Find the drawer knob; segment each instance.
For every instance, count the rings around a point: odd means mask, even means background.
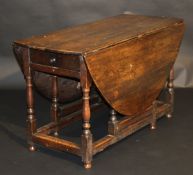
[[[50,59],[50,63],[55,63],[56,61],[56,57],[55,59],[54,57]]]

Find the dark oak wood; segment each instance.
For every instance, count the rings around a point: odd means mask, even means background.
[[[51,74],[56,75],[67,77],[80,79],[78,78],[80,78],[80,73],[76,71],[66,69],[62,69],[55,67],[48,66],[32,63],[31,64],[31,68],[32,66],[33,70],[42,72]]]
[[[111,114],[110,119],[108,123],[108,133],[111,135],[117,135],[118,133],[118,123],[116,115],[116,111],[113,109],[112,109],[110,114],[110,116]]]
[[[172,26],[150,35],[145,35],[135,39],[101,50],[96,53],[90,53],[87,57],[86,62],[90,73],[96,85],[106,100],[115,110],[124,115],[132,116],[132,115],[141,113],[145,111],[147,107],[151,106],[152,102],[157,98],[161,90],[164,86],[170,70],[172,67],[176,58],[183,32],[183,25],[179,25],[175,26]],[[156,80],[159,76],[159,81]]]
[[[82,160],[84,164],[84,167],[87,169],[91,168],[92,154],[92,140],[93,140],[91,131],[90,130],[90,115],[91,117],[90,110],[90,92],[91,82],[91,78],[85,64],[84,59],[83,57],[80,58],[81,62],[80,67],[81,76],[80,80],[83,93],[83,109],[82,113],[83,121],[83,132],[81,137],[82,145],[81,149],[82,153]]]
[[[60,94],[58,97],[58,102],[62,103],[66,103],[71,102],[74,100],[80,99],[82,93],[80,88],[79,83],[80,72],[76,70],[72,70],[72,66],[66,66],[69,64],[65,64],[65,70],[60,67],[55,67],[47,65],[43,65],[43,62],[41,61],[42,57],[44,58],[41,53],[43,53],[41,51],[37,50],[38,51],[34,54],[30,54],[30,59],[33,59],[34,56],[37,59],[39,59],[39,63],[41,62],[42,64],[33,63],[32,61],[31,65],[31,69],[33,66],[32,79],[33,83],[36,88],[41,94],[47,98],[52,99],[52,87],[51,89],[52,83],[52,76],[51,74],[59,75],[63,75],[62,77],[58,77],[58,93]],[[13,50],[16,58],[21,69],[23,73],[24,72],[23,67],[23,59],[22,57],[24,48],[26,47],[21,47],[20,45],[16,45],[14,44]],[[34,53],[34,50],[32,51],[30,48],[30,52]],[[53,55],[53,53],[49,52],[48,53],[52,55]],[[72,78],[74,79],[68,79],[70,78],[68,77]],[[47,53],[46,56],[48,56]]]
[[[174,86],[173,82],[174,78],[174,69],[172,66],[172,70],[171,68],[170,72],[167,85],[168,90],[167,99],[168,102],[171,106],[171,108],[168,114],[167,115],[168,118],[171,118],[173,113],[174,99]]]
[[[183,20],[174,18],[154,17],[149,17],[137,15],[127,15],[125,14],[91,23],[65,29],[57,32],[22,40],[15,41],[15,44],[31,48],[32,52],[36,52],[36,54],[31,54],[31,60],[35,59],[36,64],[32,62],[33,69],[40,71],[45,71],[46,73],[55,74],[62,76],[69,76],[74,75],[71,77],[79,78],[78,72],[71,70],[73,66],[78,71],[77,65],[80,63],[79,57],[84,57],[90,73],[95,84],[105,99],[115,110],[124,115],[131,115],[144,112],[158,96],[165,83],[170,70],[173,65],[178,52],[184,29]],[[71,54],[70,64],[63,64],[62,57],[66,57],[68,61]],[[52,58],[54,53],[55,65],[50,66],[50,58]],[[39,56],[42,55],[43,59],[40,61]],[[156,81],[158,76],[160,81]],[[61,63],[58,67],[57,62]],[[57,52],[59,56],[55,56]],[[139,85],[143,80],[143,84]],[[129,25],[134,23],[136,25]],[[43,55],[41,51],[45,52]]]
[[[76,155],[80,155],[80,146],[72,142],[62,139],[55,137],[50,136],[45,134],[39,133],[35,133],[33,136],[33,140],[47,147],[52,149],[56,149],[62,151],[67,151]]]
[[[65,55],[61,53],[47,52],[41,50],[31,49],[30,56],[31,58],[31,62],[36,64],[45,65],[53,67],[64,68],[68,68],[68,70],[70,70],[79,72],[80,70],[80,61],[78,55],[72,54],[65,54]]]
[[[184,20],[174,18],[160,17],[145,16],[139,15],[134,15],[123,14],[116,16],[81,25],[76,26],[68,27],[64,29],[39,36],[34,36],[26,39],[20,40],[15,41],[17,44],[40,50],[47,51],[60,52],[58,53],[82,54],[80,53],[86,54],[90,52],[96,52],[100,50],[122,42],[136,38],[142,37],[147,34],[156,33],[163,29],[176,24],[180,23]]]
[[[102,151],[108,147],[109,146],[115,143],[129,135],[130,135],[143,127],[149,124],[151,124],[152,120],[152,111],[151,109],[140,115],[133,116],[132,118],[125,117],[121,120],[119,121],[118,126],[119,130],[119,134],[116,136],[114,135],[110,135],[110,134],[94,142],[93,149],[93,155]],[[166,112],[170,110],[170,106],[167,104],[159,103],[159,106],[157,107],[156,120],[166,114]]]
[[[59,119],[58,110],[58,81],[57,76],[53,76],[52,79],[52,98],[51,113],[52,121],[56,123],[57,126],[59,124],[60,117]],[[56,136],[58,136],[58,133],[59,129],[60,128],[56,127],[54,134]]]
[[[13,45],[14,53],[26,80],[28,121],[28,141],[31,151],[35,150],[34,143],[39,143],[49,148],[69,152],[81,157],[85,168],[90,169],[93,155],[149,124],[151,129],[155,129],[157,119],[165,115],[169,118],[173,115],[174,89],[173,85],[174,75],[173,66],[178,53],[184,30],[184,25],[183,20],[174,18],[141,16],[124,14],[90,23],[66,28],[62,30],[43,35],[15,41]],[[104,99],[111,109],[110,118],[108,122],[108,132],[106,136],[96,141],[93,141],[90,122],[91,114],[91,108],[95,109],[99,109],[99,99]],[[46,97],[51,100],[51,122],[37,129],[34,111],[33,85]],[[83,130],[81,136],[81,145],[59,138],[58,133],[63,127],[81,118],[83,122]],[[159,101],[158,97],[167,81],[167,97],[166,101]],[[96,88],[98,93],[97,97],[91,97],[91,88]],[[123,116],[119,121],[116,114],[120,114]],[[103,98],[96,98],[101,94]],[[71,102],[81,98],[82,96],[82,100]],[[63,107],[60,106],[66,103]]]
[[[23,57],[23,66],[24,74],[26,82],[26,89],[27,107],[27,128],[28,132],[27,133],[29,148],[30,151],[34,151],[35,149],[32,137],[33,137],[33,135],[36,131],[36,121],[34,109],[34,102],[33,91],[32,76],[31,69],[29,65],[30,65],[29,54],[29,49],[25,48],[27,49],[24,49],[22,59]]]
[[[152,115],[151,128],[152,130],[156,129],[156,122],[157,116],[156,118],[157,112],[156,113],[157,109],[157,103],[159,102],[155,101],[154,101],[152,105]]]

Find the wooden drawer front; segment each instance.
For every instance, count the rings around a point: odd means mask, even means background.
[[[36,64],[45,65],[53,67],[55,67],[72,70],[77,71],[81,70],[80,69],[80,61],[78,55],[66,54],[55,53],[51,52],[38,50],[32,49],[30,52],[30,54],[31,62]]]

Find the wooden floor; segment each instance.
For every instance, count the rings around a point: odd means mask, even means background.
[[[90,170],[85,170],[82,166],[80,158],[67,153],[58,152],[39,147],[38,151],[33,153],[28,152],[25,137],[25,113],[25,92],[22,90],[0,90],[0,149],[0,171],[2,175],[15,174],[38,174],[57,175],[64,174],[79,175],[86,174],[93,175],[97,174],[114,175],[120,174],[121,175],[179,175],[192,175],[193,169],[193,111],[193,89],[177,89],[176,93],[174,113],[174,118],[171,119],[163,118],[158,121],[157,130],[153,131],[146,127],[107,149],[103,152],[94,157],[93,164],[93,168]],[[91,124],[92,124],[94,138],[98,139],[107,133],[108,108],[103,108],[102,111],[98,111],[92,118]],[[37,115],[42,117],[38,118],[40,126],[41,125],[49,121],[49,114],[48,103],[40,97],[36,97],[39,99],[36,107]],[[62,132],[65,138],[79,142],[79,138],[81,131],[81,126],[79,122],[77,122],[67,128],[63,129]]]

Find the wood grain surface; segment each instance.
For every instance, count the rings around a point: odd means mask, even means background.
[[[177,23],[179,23],[183,21],[178,19],[173,18],[157,17],[144,16],[140,15],[132,15],[122,14],[117,16],[107,18],[93,22],[76,26],[68,27],[61,30],[39,36],[34,36],[26,39],[15,41],[15,43],[33,48],[44,50],[48,50],[58,52],[67,53],[71,52],[76,53],[87,54],[85,53],[96,51],[100,49],[105,48],[130,39],[137,37],[141,35],[154,32],[162,29]]]
[[[176,26],[170,27],[155,33],[121,43],[111,47],[101,50],[96,53],[91,53],[87,55],[86,62],[90,73],[97,87],[107,101],[114,109],[120,113],[128,116],[144,112],[153,102],[158,96],[162,88],[164,87],[166,80],[173,65],[178,52],[183,32],[183,25]]]
[[[108,103],[118,112],[124,115],[130,116],[136,114],[144,112],[153,102],[157,98],[169,75],[169,72],[173,65],[178,52],[184,29],[183,20],[174,18],[158,17],[151,17],[147,16],[122,14],[117,16],[108,18],[94,22],[77,26],[66,28],[62,30],[41,36],[37,36],[14,42],[18,45],[29,47],[31,51],[31,55],[32,67],[39,71],[46,71],[46,73],[56,74],[62,76],[71,76],[80,77],[74,75],[72,70],[79,70],[80,58],[83,57],[90,74],[95,84]],[[52,64],[53,56],[55,61]]]

